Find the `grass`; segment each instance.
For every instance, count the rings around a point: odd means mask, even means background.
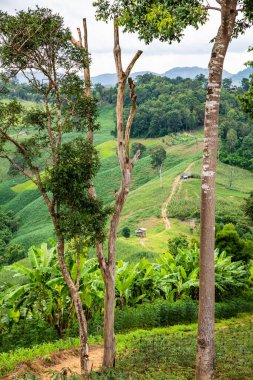
[[[194,378],[195,366],[196,342],[197,335],[196,331],[197,327],[195,323],[191,325],[180,325],[167,328],[157,328],[150,330],[140,330],[134,331],[126,335],[117,335],[118,358],[116,371],[108,377],[106,375],[97,377],[100,379],[162,380],[191,380]],[[228,321],[224,321],[216,324],[216,378],[224,380],[248,380],[252,378],[253,354],[253,342],[251,338],[253,331],[252,316],[245,316],[238,319],[232,319]]]
[[[117,348],[117,369],[107,374],[93,374],[93,379],[108,380],[145,380],[190,380],[194,378],[197,330],[197,324],[179,325],[164,328],[156,328],[149,330],[140,329],[116,336]],[[251,338],[253,331],[252,315],[241,315],[240,317],[216,323],[216,378],[224,380],[248,380],[252,378],[253,355],[253,342]],[[79,339],[69,339],[40,345],[29,349],[19,349],[9,353],[0,354],[0,376],[12,371],[19,363],[41,357],[50,361],[50,353],[79,346]],[[101,338],[91,337],[90,344],[101,343]]]

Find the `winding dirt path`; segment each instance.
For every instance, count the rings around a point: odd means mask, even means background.
[[[181,188],[182,181],[180,179],[180,175],[178,175],[174,180],[173,184],[172,185],[171,191],[168,197],[162,206],[162,217],[164,221],[166,230],[170,230],[171,228],[171,224],[170,220],[167,215],[167,208],[178,188],[179,185],[180,187],[179,191]],[[185,170],[185,172],[190,171],[195,162],[194,160]]]

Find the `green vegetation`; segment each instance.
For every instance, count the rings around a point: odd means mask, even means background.
[[[108,373],[92,373],[93,379],[114,380],[126,380],[130,378],[134,380],[149,379],[161,380],[165,379],[172,380],[191,380],[194,375],[194,366],[196,347],[196,324],[188,324],[162,328],[155,328],[147,330],[141,329],[124,334],[116,335],[118,358],[117,369]],[[251,339],[252,333],[252,327],[251,316],[243,316],[216,323],[216,364],[218,376],[226,380],[248,380],[252,373],[252,352],[253,348]],[[19,363],[41,358],[50,363],[50,353],[73,348],[79,346],[79,339],[69,338],[69,339],[16,350],[9,353],[0,353],[0,372],[1,376],[13,370]],[[90,344],[101,343],[101,337],[89,337]],[[39,380],[39,375],[35,373],[33,379]]]
[[[129,379],[138,380],[146,379],[165,380],[193,380],[195,369],[196,339],[196,325],[189,325],[185,326],[175,326],[171,328],[161,329],[154,329],[150,331],[142,330],[138,330],[130,333],[125,336],[118,336],[118,362],[116,371],[104,375],[98,374],[94,374],[93,378],[107,380],[111,379],[116,380],[120,379],[125,380]],[[252,353],[253,345],[250,336],[252,333],[252,324],[249,316],[241,319],[216,324],[216,370],[217,376],[225,380],[247,380],[251,377],[252,371]]]

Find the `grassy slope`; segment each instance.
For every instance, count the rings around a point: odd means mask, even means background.
[[[130,257],[135,260],[144,255],[151,256],[155,253],[165,251],[168,238],[180,232],[191,234],[192,230],[188,224],[176,219],[171,219],[172,227],[171,231],[166,231],[161,216],[161,209],[163,203],[169,195],[175,177],[186,169],[189,164],[194,162],[192,170],[194,174],[200,174],[202,142],[201,144],[201,135],[198,131],[194,137],[179,137],[175,145],[171,146],[171,138],[139,140],[147,146],[158,144],[163,144],[167,151],[167,157],[163,169],[163,187],[161,188],[157,172],[151,168],[149,156],[145,156],[138,161],[134,170],[131,190],[121,218],[120,227],[129,226],[133,232],[137,227],[146,227],[148,231],[147,238],[141,241],[135,237],[128,239],[119,236],[117,244],[119,258]],[[24,244],[27,248],[33,244],[39,244],[54,234],[46,207],[30,180],[25,182],[21,176],[17,178],[0,183],[0,203],[4,208],[13,210],[20,219],[20,228],[13,241]],[[116,152],[116,142],[110,134],[113,127],[113,108],[109,106],[104,106],[100,114],[101,130],[95,133],[95,143],[100,153],[101,161],[101,168],[95,180],[98,195],[102,197],[105,203],[109,203],[113,201],[115,190],[120,186],[120,172],[117,161]],[[218,207],[239,210],[242,200],[253,187],[253,174],[239,168],[234,169],[232,188],[228,188],[231,175],[231,168],[226,165],[219,164],[217,180],[217,193]],[[199,178],[183,182],[173,198],[168,210],[169,216],[173,216],[173,210],[177,210],[190,208],[189,212],[199,208],[199,191],[200,187]],[[0,171],[0,181],[8,178],[6,174],[8,167],[5,161]],[[79,135],[71,132],[64,140],[68,140]]]
[[[116,371],[110,375],[102,374],[93,374],[92,378],[103,380],[109,379],[156,380],[192,380],[194,375],[197,327],[195,323],[190,325],[179,325],[163,328],[157,328],[149,330],[137,330],[116,336],[118,357]],[[252,333],[252,316],[244,316],[216,323],[216,378],[226,380],[248,380],[252,378],[252,369],[253,363],[252,359],[253,341],[250,337]],[[50,353],[79,346],[79,339],[69,339],[69,340],[43,344],[30,349],[19,349],[10,353],[0,354],[0,376],[12,370],[20,363],[38,358],[45,359],[50,363]],[[100,343],[101,339],[90,337],[90,343]]]

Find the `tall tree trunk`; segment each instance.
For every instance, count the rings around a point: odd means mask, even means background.
[[[105,277],[105,288],[104,311],[104,349],[103,366],[105,367],[114,368],[115,366],[116,351],[115,338],[114,330],[115,300],[115,274],[113,273],[114,278]]]
[[[83,311],[82,302],[79,293],[78,289],[75,285],[70,275],[65,262],[64,255],[64,240],[60,237],[58,240],[58,245],[57,249],[60,266],[63,276],[66,282],[70,292],[74,305],[79,327],[80,345],[80,358],[81,374],[84,379],[88,379],[88,372],[89,356],[88,352],[87,331],[87,324],[85,316]]]
[[[201,181],[201,225],[200,248],[200,274],[199,297],[198,336],[197,345],[198,343],[196,362],[196,380],[214,380],[214,325],[215,291],[214,255],[215,223],[215,183],[218,145],[218,126],[220,97],[221,85],[224,61],[229,43],[231,39],[235,23],[237,13],[236,8],[237,4],[237,0],[225,0],[220,2],[221,6],[221,23],[214,44],[209,65],[209,73],[205,111],[204,136],[204,151]]]

